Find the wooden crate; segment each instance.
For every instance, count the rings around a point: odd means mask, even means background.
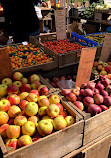
[[[99,137],[103,135],[109,131],[110,131],[111,134],[111,109],[109,109],[103,112],[92,117],[91,117],[90,113],[85,113],[78,109],[74,104],[69,101],[67,101],[67,103],[80,113],[83,117],[85,122],[84,130],[84,134],[83,145],[85,145],[89,143]],[[63,100],[66,100],[66,98],[63,98]]]
[[[58,63],[59,67],[60,68],[61,68],[75,64],[79,63],[78,62],[77,53],[79,51],[70,51],[68,52],[67,52],[63,54],[58,54],[58,59],[59,65]],[[45,41],[54,40],[58,39],[56,37],[56,33],[52,33],[50,34],[43,35],[39,36],[36,36],[34,37],[36,42],[39,42],[40,46],[42,46],[48,51],[50,51],[54,53],[52,50],[49,50],[51,49],[43,45],[44,40]],[[75,41],[73,39],[70,40]]]
[[[34,142],[30,145],[23,147],[14,151],[7,149],[1,137],[0,138],[0,146],[3,153],[3,158],[41,158],[46,158],[44,157],[51,158],[59,158],[76,149],[82,146],[83,132],[84,121],[82,119],[81,115],[66,102],[63,101],[61,97],[61,102],[64,107],[69,113],[75,117],[76,117],[76,123],[68,127],[67,127],[63,130],[58,131],[51,134],[43,138],[42,138],[36,142]]]

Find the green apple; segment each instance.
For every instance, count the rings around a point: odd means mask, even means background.
[[[3,97],[7,94],[7,85],[4,84],[0,84],[0,96]]]
[[[34,122],[30,121],[25,122],[22,126],[22,131],[23,135],[27,135],[31,136],[34,135],[34,134],[36,131]]]
[[[13,80],[18,81],[22,81],[23,77],[22,73],[18,72],[15,72],[13,75]]]
[[[29,102],[28,105],[27,103],[24,109],[24,110],[26,114],[26,115],[31,116],[33,116],[37,114],[38,110],[38,104],[34,102]]]
[[[46,111],[48,116],[51,116],[49,117],[54,118],[58,116],[60,112],[60,111],[59,107],[55,104],[51,104],[47,107]]]
[[[39,116],[45,116],[46,114],[46,112],[47,106],[43,106],[39,108],[38,113]]]
[[[34,74],[30,76],[29,79],[32,84],[34,81],[40,81],[40,77],[36,74]]]
[[[59,130],[64,129],[67,125],[66,120],[61,116],[59,116],[55,118],[52,124],[53,124],[55,130]]]
[[[103,67],[105,67],[109,65],[105,62],[103,62]]]
[[[47,120],[44,119],[44,120],[39,121],[37,128],[38,133],[42,136],[44,136],[50,134],[53,130],[53,126],[51,122]]]
[[[67,126],[69,126],[75,123],[75,120],[73,116],[67,116],[66,115],[65,120],[67,124]]]
[[[9,78],[5,78],[2,80],[2,84],[4,84],[8,86],[10,86],[12,84],[12,80]]]
[[[51,104],[53,104],[60,103],[60,99],[58,95],[51,95],[49,98],[50,105]]]
[[[104,70],[103,69],[100,73],[100,75],[107,75],[107,72]]]
[[[20,81],[16,81],[12,83],[14,84],[19,88],[22,86],[22,82]]]

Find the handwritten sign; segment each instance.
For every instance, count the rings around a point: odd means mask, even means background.
[[[61,10],[55,10],[55,18],[56,28],[57,40],[62,39],[66,39],[66,25],[65,16],[65,12],[62,8]]]
[[[82,83],[88,83],[90,79],[92,69],[94,60],[95,58],[95,56],[97,48],[83,48],[81,54],[81,56],[79,64],[77,76],[76,81],[75,87],[79,87],[78,86],[80,87]]]
[[[7,77],[11,77],[12,75],[12,70],[13,70],[11,65],[11,61],[9,55],[7,51],[7,48],[0,48],[0,82],[1,82],[3,78]]]
[[[102,49],[101,55],[99,60],[105,62],[107,62],[108,59],[111,51],[111,33],[106,33],[104,40],[103,46]]]

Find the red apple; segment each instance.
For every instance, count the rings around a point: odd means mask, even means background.
[[[103,90],[102,89],[101,94],[103,97],[108,96],[108,95],[107,91]]]
[[[67,115],[68,117],[68,113],[65,111],[63,111],[58,114],[61,115],[65,118]]]
[[[38,89],[38,87],[42,84],[38,81],[34,81],[31,85],[31,88],[34,89]]]
[[[75,101],[73,104],[82,111],[84,108],[84,107],[83,103],[79,101]]]
[[[27,101],[32,102],[37,102],[38,98],[38,96],[34,93],[29,93],[29,94],[26,98]]]
[[[8,97],[8,101],[9,101],[11,105],[18,105],[20,102],[20,97],[15,94],[10,95]]]
[[[56,103],[56,104],[59,108],[61,113],[63,111],[63,107],[60,103]]]
[[[42,98],[42,100],[41,98],[39,102],[38,100],[38,103],[40,107],[45,106],[49,106],[49,102],[48,98]]]
[[[92,82],[89,82],[86,87],[87,88],[93,90],[94,90],[96,83]]]
[[[109,65],[105,67],[105,71],[108,72],[110,72],[111,70],[111,65]]]
[[[6,133],[8,138],[18,138],[20,135],[20,126],[13,125],[9,125],[7,128]]]
[[[87,107],[91,104],[94,104],[94,99],[90,97],[85,97],[83,100],[84,105]]]
[[[106,87],[110,84],[110,80],[104,76],[100,76],[99,80],[100,80],[102,84]]]
[[[80,94],[80,90],[76,88],[75,87],[72,91],[72,93],[73,93],[77,96],[81,95]]]
[[[30,93],[33,93],[37,95],[38,98],[39,96],[39,94],[38,90],[31,90]]]
[[[103,66],[101,65],[97,65],[97,68],[100,72],[102,70]]]
[[[109,85],[106,87],[106,91],[109,93],[111,93],[111,85]]]
[[[109,96],[105,96],[104,99],[104,105],[109,106],[107,107],[111,106],[111,97]]]
[[[22,100],[19,105],[19,106],[23,111],[26,105],[27,103],[28,105],[28,101],[24,100]]]
[[[83,96],[84,94],[84,89],[80,89],[80,95]]]
[[[19,90],[17,86],[15,84],[11,84],[13,85],[8,86],[7,91],[8,95],[15,94],[17,94]]]
[[[85,89],[87,85],[87,83],[83,83],[80,87],[81,89]]]
[[[95,66],[93,67],[97,67],[98,63],[96,60],[93,65]]]
[[[77,96],[77,101],[83,102],[81,101],[83,101],[83,97],[81,96]]]
[[[103,111],[108,110],[108,107],[104,105],[100,105],[100,106],[102,110]]]
[[[4,138],[6,138],[7,137],[6,132],[6,130],[9,125],[10,124],[2,124],[4,125],[0,126],[0,135]]]
[[[97,82],[96,87],[99,91],[102,91],[104,89],[104,85],[100,83],[98,83]]]
[[[39,86],[38,90],[41,95],[48,95],[49,91],[47,87],[45,86],[47,85],[42,85],[40,86]]]
[[[93,91],[90,89],[85,89],[83,94],[85,98],[86,97],[89,96],[89,97],[93,97]]]
[[[69,101],[74,102],[76,101],[76,95],[73,93],[71,92],[67,94],[66,97]]]
[[[31,91],[31,87],[30,84],[23,84],[20,89],[21,92],[30,92]]]
[[[5,140],[6,145],[5,143],[5,145],[9,147],[12,147],[16,150],[18,146],[18,144],[17,139],[13,139],[7,138],[9,139]]]
[[[95,104],[102,104],[104,99],[102,95],[98,94],[96,94],[95,96],[94,94],[94,98]]]
[[[62,95],[65,96],[72,91],[68,89],[62,89],[61,92]]]
[[[37,134],[33,136],[32,137],[32,141],[34,142],[40,139],[42,137],[38,134]]]
[[[21,110],[18,106],[14,105],[10,107],[8,111],[8,114],[10,118],[16,118],[14,117],[18,116],[21,111]]]
[[[14,124],[14,120],[15,119],[11,118],[10,119],[8,122],[9,125],[13,125]]]
[[[95,94],[100,94],[98,89],[96,88],[95,87],[93,91],[95,96]]]
[[[101,107],[95,104],[90,104],[88,107],[88,112],[92,114],[90,115],[95,115],[101,113],[102,112]]]
[[[58,87],[56,83],[54,82],[50,82],[51,85],[55,88],[57,88]]]

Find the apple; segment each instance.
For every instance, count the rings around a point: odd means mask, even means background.
[[[88,107],[88,112],[92,114],[90,115],[95,115],[101,113],[102,112],[101,107],[95,104],[90,104]]]
[[[61,116],[59,116],[55,118],[53,122],[54,129],[56,130],[60,130],[66,128],[67,124],[65,119]]]
[[[34,81],[31,85],[31,88],[34,89],[38,89],[38,87],[42,84],[38,81]]]
[[[107,75],[106,76],[110,81],[111,79],[111,74],[109,74]]]
[[[29,121],[25,122],[22,126],[22,131],[23,135],[27,135],[31,136],[34,135],[35,131],[36,133],[35,124],[35,123],[31,121]]]
[[[37,124],[39,120],[39,117],[35,116],[32,116],[28,118],[28,121],[32,121],[35,125],[37,128]]]
[[[60,112],[60,111],[59,107],[55,104],[51,104],[47,107],[46,111],[48,116],[51,116],[49,117],[54,118],[58,116]]]
[[[43,85],[39,86],[38,90],[41,95],[48,95],[49,91],[47,87],[45,86],[42,87],[42,86]],[[41,87],[41,88],[40,89],[40,87]]]
[[[25,100],[22,100],[19,105],[19,106],[23,111],[25,108],[26,104],[30,103],[29,102]]]
[[[38,101],[39,103],[41,99],[46,98],[48,98],[44,95],[40,96],[39,95]]]
[[[87,88],[88,89],[85,89],[83,94],[84,96],[85,97],[90,96],[88,97],[93,97],[93,91],[92,90]]]
[[[103,61],[98,61],[98,64],[103,64]]]
[[[26,78],[22,78],[22,84],[28,84],[28,79]]]
[[[19,89],[22,85],[22,82],[20,81],[16,81],[12,83],[17,86]]]
[[[55,104],[59,107],[61,113],[63,110],[63,108],[62,104],[58,103]]]
[[[40,101],[38,103],[40,107],[45,106],[49,106],[49,102],[48,98],[44,98],[40,99]]]
[[[32,83],[35,81],[39,81],[40,83],[40,77],[36,74],[34,74],[29,77],[29,81]]]
[[[68,114],[66,111],[63,111],[58,114],[64,118],[69,115]]]
[[[60,81],[65,80],[66,80],[65,76],[61,76],[60,79]]]
[[[22,135],[18,140],[18,146],[21,147],[32,144],[32,138],[28,135]]]
[[[9,78],[5,78],[2,80],[2,84],[4,84],[8,86],[10,86],[12,84],[12,80]]]
[[[84,89],[80,89],[80,95],[83,96],[84,94]]]
[[[58,77],[54,77],[53,80],[56,84],[59,80],[59,78]]]
[[[96,83],[92,82],[89,82],[86,87],[88,89],[94,90],[95,88]]]
[[[111,85],[109,85],[106,87],[106,91],[109,93],[111,93]]]
[[[12,118],[10,118],[8,122],[9,125],[13,125],[14,123],[14,119]]]
[[[38,90],[31,90],[30,93],[33,93],[37,95],[38,98],[39,96],[39,94]]]
[[[13,80],[18,81],[22,81],[23,77],[23,75],[19,72],[15,72],[13,75]]]
[[[3,111],[0,111],[0,126],[4,124],[8,124],[7,123],[9,119],[9,117],[7,113]]]
[[[47,106],[43,106],[39,108],[38,113],[39,116],[45,116],[46,114],[46,112]]]
[[[98,66],[97,64],[97,68],[100,72],[102,70],[103,66],[99,64]]]
[[[105,71],[109,73],[111,70],[111,65],[109,65],[105,67]]]
[[[69,126],[75,123],[76,121],[73,116],[66,116],[65,119],[67,125],[65,126]]]
[[[81,101],[83,101],[83,97],[81,96],[77,96],[77,101],[83,102]]]
[[[32,141],[34,142],[40,139],[42,137],[38,134],[37,134],[33,136],[32,137]]]
[[[102,66],[103,64],[103,67],[105,67],[109,65],[105,62],[103,62]]]
[[[73,93],[71,92],[67,94],[66,97],[69,101],[74,102],[76,101],[76,95]]]
[[[99,79],[104,86],[106,87],[110,84],[110,80],[104,76],[100,76]]]
[[[17,94],[19,90],[17,86],[14,84],[11,85],[7,87],[7,91],[8,95],[15,94]]]
[[[20,126],[13,125],[9,125],[6,130],[6,134],[8,138],[18,138],[20,135]]]
[[[94,104],[94,99],[90,97],[85,97],[83,100],[84,105],[87,107],[91,104]]]
[[[0,136],[1,134],[2,138],[6,138],[7,137],[6,132],[6,130],[9,125],[10,124],[2,124],[4,125],[0,126]]]
[[[75,101],[73,104],[82,111],[84,108],[84,107],[83,103],[79,101]]]
[[[24,116],[17,116],[14,120],[14,124],[20,126],[22,126],[26,121],[27,123],[27,118]]]
[[[96,94],[95,96],[94,94],[94,98],[95,104],[102,104],[104,99],[102,95],[98,94]]]
[[[37,102],[38,98],[36,94],[32,93],[29,93],[29,94],[26,98],[27,101],[32,102]]]
[[[80,89],[86,89],[87,83],[83,83],[80,87]]]
[[[31,91],[31,87],[30,84],[23,84],[20,89],[21,92],[30,92]]]
[[[0,101],[0,111],[4,111],[5,112],[9,109],[11,105],[9,101],[5,99],[4,99]]]
[[[104,70],[103,69],[100,73],[100,75],[107,75],[107,72]]]
[[[97,67],[98,63],[96,60],[93,65],[96,67]]]
[[[77,96],[81,95],[80,94],[80,90],[76,88],[75,87],[72,91],[72,93],[73,93]]]
[[[100,106],[102,110],[103,111],[108,110],[108,107],[104,105],[100,105]]]
[[[100,94],[98,89],[96,88],[95,87],[93,91],[95,96],[95,94]]]
[[[16,118],[14,117],[18,116],[21,111],[21,110],[18,106],[14,105],[10,107],[8,111],[8,114],[10,118]]]
[[[101,94],[103,97],[108,96],[108,92],[104,90],[103,91],[102,89]]]
[[[99,83],[98,84],[97,82],[96,87],[99,91],[105,90],[103,89],[105,88],[103,84]]]
[[[58,87],[56,83],[54,82],[50,82],[51,85],[55,88],[57,88]]]
[[[21,101],[25,99],[26,99],[26,97],[30,94],[27,92],[22,92],[19,96]]]
[[[50,95],[49,99],[49,103],[52,104],[60,103],[60,97],[58,95],[54,94],[52,95]]]
[[[39,122],[37,128],[38,133],[42,136],[45,136],[52,133],[53,129],[53,126],[51,122],[45,119],[40,121]]]
[[[9,101],[11,105],[18,105],[20,102],[20,97],[15,94],[10,95],[8,97],[8,101]]]
[[[29,116],[33,116],[37,114],[38,110],[38,104],[34,102],[28,102],[30,103],[26,104],[25,109],[24,107],[25,114]]]
[[[104,99],[104,105],[109,106],[107,107],[111,106],[111,97],[109,96],[105,96]]]
[[[61,92],[62,95],[65,96],[72,91],[68,89],[62,89]]]
[[[48,116],[44,116],[44,118],[43,116],[41,120],[44,120],[45,119],[51,122],[52,124],[53,120],[52,118]]]
[[[14,139],[10,139],[8,138],[5,145],[9,147],[12,147],[16,150],[18,146],[18,144],[17,139],[12,138]]]
[[[0,97],[4,97],[7,93],[7,85],[3,84],[0,84]]]

